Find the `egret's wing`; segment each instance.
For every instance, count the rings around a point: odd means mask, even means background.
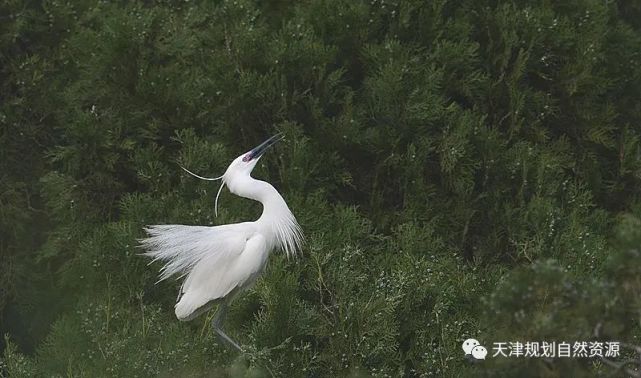
[[[160,281],[175,275],[185,276],[201,261],[206,258],[216,260],[220,259],[224,260],[227,255],[242,252],[247,238],[254,232],[249,222],[240,224],[224,225],[211,227],[201,226],[171,225],[155,225],[146,227],[145,230],[150,237],[140,240],[141,245],[147,252],[142,254],[150,257],[155,261],[161,261],[165,263],[161,270]]]
[[[222,251],[216,255],[207,256],[198,263],[188,275],[181,289],[182,295],[175,307],[176,316],[182,320],[190,320],[209,308],[213,302],[226,297],[236,289],[242,289],[255,281],[265,265],[268,255],[267,245],[264,237],[259,234],[254,234],[248,239],[243,241],[241,251]]]

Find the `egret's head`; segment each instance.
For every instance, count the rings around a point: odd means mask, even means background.
[[[223,180],[216,196],[215,205],[215,212],[217,216],[217,205],[220,194],[226,184],[232,192],[236,192],[236,189],[241,187],[246,179],[249,178],[252,171],[255,166],[267,149],[283,138],[282,133],[279,133],[247,152],[234,159],[222,176],[215,178],[202,177],[181,166],[181,168],[193,176],[203,180]]]
[[[242,176],[249,176],[259,160],[267,149],[283,138],[283,134],[279,133],[247,152],[239,156],[231,163],[223,176],[223,180],[228,183],[237,177]]]

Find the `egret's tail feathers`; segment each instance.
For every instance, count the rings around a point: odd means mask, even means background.
[[[147,252],[142,254],[149,257],[156,261],[166,262],[160,273],[160,282],[174,275],[182,276],[190,272],[193,267],[206,256],[215,253],[220,248],[221,232],[218,227],[173,225],[154,225],[144,228],[149,237],[138,241]]]

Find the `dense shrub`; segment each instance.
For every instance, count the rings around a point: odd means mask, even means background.
[[[472,336],[482,341],[559,339],[592,340],[595,336],[640,345],[639,321],[641,138],[641,11],[634,1],[571,0],[562,2],[466,0],[404,1],[309,0],[304,2],[260,1],[33,2],[16,0],[0,3],[0,331],[6,334],[0,375],[23,376],[451,376],[480,375],[559,376],[608,372],[614,369],[597,359],[491,359],[475,365],[462,358],[461,342]],[[190,323],[179,323],[172,313],[178,281],[155,285],[158,267],[138,256],[137,241],[145,224],[172,223],[215,225],[252,219],[261,212],[260,205],[223,193],[218,218],[214,214],[215,185],[185,176],[178,163],[202,174],[221,174],[232,159],[279,130],[287,139],[263,158],[254,175],[276,185],[301,223],[307,240],[302,257],[293,261],[274,253],[263,280],[233,303],[225,328],[248,349],[243,356],[224,349],[210,331],[211,312]]]

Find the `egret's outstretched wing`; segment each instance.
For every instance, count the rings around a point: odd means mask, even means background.
[[[159,282],[174,275],[185,276],[201,261],[206,258],[223,261],[231,255],[241,253],[244,248],[246,240],[253,232],[252,227],[247,223],[224,225],[211,227],[201,226],[171,225],[155,225],[146,227],[145,230],[150,237],[140,240],[141,245],[147,252],[142,254],[150,257],[155,261],[161,261],[165,263],[161,271]]]
[[[265,265],[268,255],[268,248],[264,237],[259,234],[255,234],[248,239],[243,241],[243,247],[240,252],[232,251],[222,251],[216,255],[207,256],[195,265],[185,280],[181,289],[182,294],[175,308],[176,317],[181,320],[191,320],[211,307],[213,303],[222,298],[227,298],[235,289],[243,289],[259,275]]]

